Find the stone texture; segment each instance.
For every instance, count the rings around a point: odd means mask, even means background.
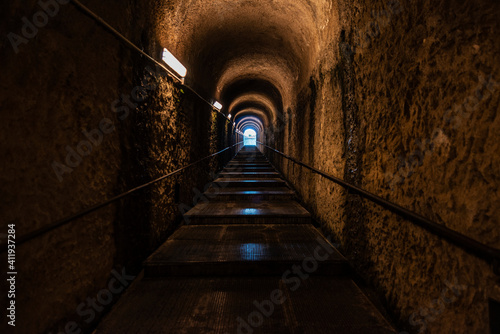
[[[391,5],[381,1],[366,5],[352,22],[354,27],[378,25],[381,34],[374,33],[356,53],[354,59],[356,94],[364,146],[361,153],[363,187],[465,235],[496,248],[500,248],[498,212],[499,204],[497,171],[500,161],[498,153],[498,84],[492,83],[499,78],[498,65],[498,22],[494,19],[499,11],[498,3],[487,1],[459,3],[455,2],[400,1]],[[486,263],[370,204],[365,215],[367,222],[364,228],[369,236],[365,254],[358,257],[358,263],[370,263],[369,277],[384,291],[391,306],[398,311],[403,322],[409,319],[413,331],[443,332],[452,328],[458,332],[486,332],[488,327],[487,298],[499,298],[497,281]],[[455,302],[442,308],[431,303],[439,298],[447,283],[456,281],[465,288]],[[487,81],[492,78],[490,90],[481,84],[481,76]],[[427,315],[429,309],[436,309],[435,317]]]
[[[359,185],[368,190],[490,246],[499,248],[498,223],[498,127],[498,37],[498,23],[493,18],[499,11],[498,4],[490,1],[458,3],[454,2],[401,1],[393,2],[375,1],[365,2],[337,3],[343,32],[333,37],[329,66],[313,71],[310,85],[301,91],[297,111],[292,110],[291,130],[280,136],[285,144],[276,146],[293,157]],[[489,265],[423,230],[367,201],[357,207],[349,206],[350,199],[336,186],[289,163],[277,161],[319,220],[336,238],[349,258],[361,274],[378,289],[402,326],[412,332],[487,332],[488,323],[487,298],[499,298],[499,287]],[[442,294],[452,282],[463,289],[451,304],[443,303]],[[339,114],[334,124],[323,124],[320,110],[324,108],[331,115]],[[321,129],[326,125],[331,136],[317,140],[312,129]],[[327,155],[318,159],[316,152],[326,146]],[[359,122],[352,127],[349,120],[353,112]],[[355,169],[348,161],[350,156],[358,161]],[[328,166],[339,160],[337,171]],[[331,75],[333,85],[321,78]],[[356,177],[350,179],[350,170],[355,170]],[[350,59],[352,63],[346,68],[345,61]],[[343,119],[345,128],[338,129]],[[300,103],[301,99],[307,101],[304,107]],[[359,143],[354,148],[352,138]]]
[[[148,63],[71,4],[66,4],[28,44],[19,46],[20,52],[16,54],[7,38],[1,40],[2,75],[0,103],[0,134],[2,201],[0,205],[1,222],[15,223],[19,237],[176,169],[221,149],[226,143],[226,128],[204,103],[166,77],[161,75],[145,81],[154,85],[148,92],[148,99],[126,110],[127,103],[117,103],[118,111],[113,113],[112,104],[123,95],[129,95],[151,74],[145,69]],[[22,333],[61,332],[69,321],[75,321],[79,328],[89,331],[106,311],[98,312],[92,322],[78,314],[77,307],[106,287],[112,276],[111,272],[125,267],[128,273],[137,273],[143,260],[168,237],[181,220],[180,203],[193,204],[194,188],[202,189],[211,176],[230,155],[230,151],[219,160],[208,161],[176,177],[18,247],[17,318],[17,332]],[[83,3],[158,60],[162,47],[157,40],[156,8],[153,1],[113,1],[101,2],[91,0]],[[95,130],[103,119],[109,119],[116,127],[69,173],[63,174],[61,183],[52,167],[54,161],[66,164],[66,145],[75,150],[86,136],[81,132]],[[30,18],[40,9],[36,1],[7,1],[0,4],[1,32],[21,33],[23,15]],[[6,323],[2,321],[1,332],[7,332]],[[2,293],[2,306],[7,301]],[[2,292],[6,282],[2,279]]]

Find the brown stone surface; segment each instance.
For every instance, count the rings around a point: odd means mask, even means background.
[[[147,83],[156,85],[156,89],[149,90],[149,98],[126,116],[125,108],[113,113],[112,104],[124,94],[128,95],[148,76],[145,61],[71,4],[60,5],[60,12],[48,22],[28,44],[21,44],[16,55],[7,38],[2,38],[0,69],[2,73],[0,104],[0,135],[2,200],[0,206],[0,219],[4,224],[15,223],[18,238],[58,220],[217,151],[225,145],[224,126],[206,105],[173,84],[172,80],[161,76]],[[89,330],[104,312],[97,312],[93,322],[77,314],[77,307],[106,287],[112,277],[111,271],[126,266],[128,272],[137,272],[141,263],[173,230],[180,220],[179,203],[192,204],[193,187],[203,189],[220,162],[214,159],[156,187],[94,213],[18,247],[17,256],[17,333],[61,332],[69,321],[75,321],[80,328]],[[91,0],[82,2],[146,51],[157,58],[162,47],[157,41],[157,28],[154,23],[152,2],[118,1],[101,2]],[[86,137],[82,132],[97,129],[103,119],[109,119],[115,127],[70,173],[63,174],[61,183],[52,167],[54,161],[66,164],[66,145],[75,150]],[[23,15],[30,19],[41,9],[36,1],[5,1],[0,4],[0,30],[4,37],[10,32],[21,34]],[[0,332],[8,333],[6,320],[3,316]],[[176,182],[182,191],[175,196]],[[6,294],[2,293],[2,309],[6,301]],[[1,290],[6,292],[3,274]],[[0,233],[6,233],[5,224]]]
[[[380,33],[354,55],[356,99],[359,108],[360,132],[363,138],[361,177],[363,187],[489,246],[500,248],[500,200],[498,191],[500,159],[499,153],[499,137],[500,121],[498,117],[500,85],[493,82],[500,80],[499,63],[498,2],[488,1],[446,2],[400,1],[401,8],[386,6],[384,2],[377,1],[364,8],[352,22],[355,27],[367,26],[372,21],[378,22]],[[500,291],[490,267],[484,262],[372,205],[367,205],[365,231],[367,238],[364,253],[357,262],[367,266],[373,282],[384,291],[391,306],[400,312],[400,316],[405,322],[415,312],[413,330],[423,329],[433,333],[453,331],[460,332],[488,332],[487,298],[500,298]],[[432,304],[441,294],[447,283],[456,281],[465,288],[453,303],[442,308]],[[383,14],[382,9],[393,15],[373,19],[371,10]],[[435,317],[426,315],[426,310],[437,309]],[[490,82],[490,87],[481,83],[481,77]]]
[[[312,76],[310,85],[302,90],[296,114],[292,118],[290,130],[282,135],[284,146],[276,146],[291,156],[363,187],[368,190],[490,246],[500,248],[499,225],[498,171],[499,167],[498,81],[500,77],[498,55],[498,3],[487,1],[459,3],[455,2],[411,2],[358,1],[347,4],[339,2],[338,10],[345,36],[345,44],[337,30],[330,47],[325,47],[324,56]],[[377,206],[351,198],[346,201],[340,188],[290,163],[276,161],[278,165],[328,231],[332,232],[361,274],[384,295],[394,313],[411,332],[486,332],[489,326],[487,298],[499,298],[500,290],[489,265]],[[441,307],[442,295],[451,281],[465,288],[454,302]],[[352,59],[345,53],[346,45],[356,49]],[[371,26],[374,30],[370,38],[363,35]],[[326,127],[328,136],[317,136]],[[331,167],[337,161],[337,170]]]

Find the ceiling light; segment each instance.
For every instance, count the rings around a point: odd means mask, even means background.
[[[222,104],[217,101],[215,101],[213,105],[216,109],[220,111],[222,108],[223,107]]]
[[[164,62],[178,74],[181,78],[185,78],[187,74],[187,69],[165,48],[164,47],[162,58]]]

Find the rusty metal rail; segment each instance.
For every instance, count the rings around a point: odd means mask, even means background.
[[[300,166],[301,166],[359,195],[397,214],[415,224],[423,228],[472,254],[489,262],[493,263],[496,272],[498,272],[498,266],[500,262],[500,250],[491,247],[481,243],[467,236],[448,228],[442,224],[436,223],[421,215],[396,204],[363,189],[346,182],[341,179],[326,173],[293,158],[271,147],[259,142],[260,145]]]
[[[16,240],[16,247],[26,242],[42,235],[48,232],[66,225],[71,222],[87,215],[109,205],[122,199],[138,191],[146,188],[162,181],[204,161],[219,155],[243,143],[239,142],[220,151],[203,158],[197,161],[163,176],[125,192],[103,202],[90,207],[70,216],[47,225],[37,230],[27,234],[21,237]],[[3,252],[7,250],[7,244],[0,245],[0,252]]]

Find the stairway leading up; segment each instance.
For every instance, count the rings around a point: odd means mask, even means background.
[[[98,327],[96,333],[277,333],[396,333],[351,278],[347,261],[311,223],[311,214],[294,199],[295,193],[261,153],[254,147],[244,147],[226,167],[204,195],[206,199],[185,214],[186,224],[177,230],[160,248],[144,262],[144,277],[133,284]]]

